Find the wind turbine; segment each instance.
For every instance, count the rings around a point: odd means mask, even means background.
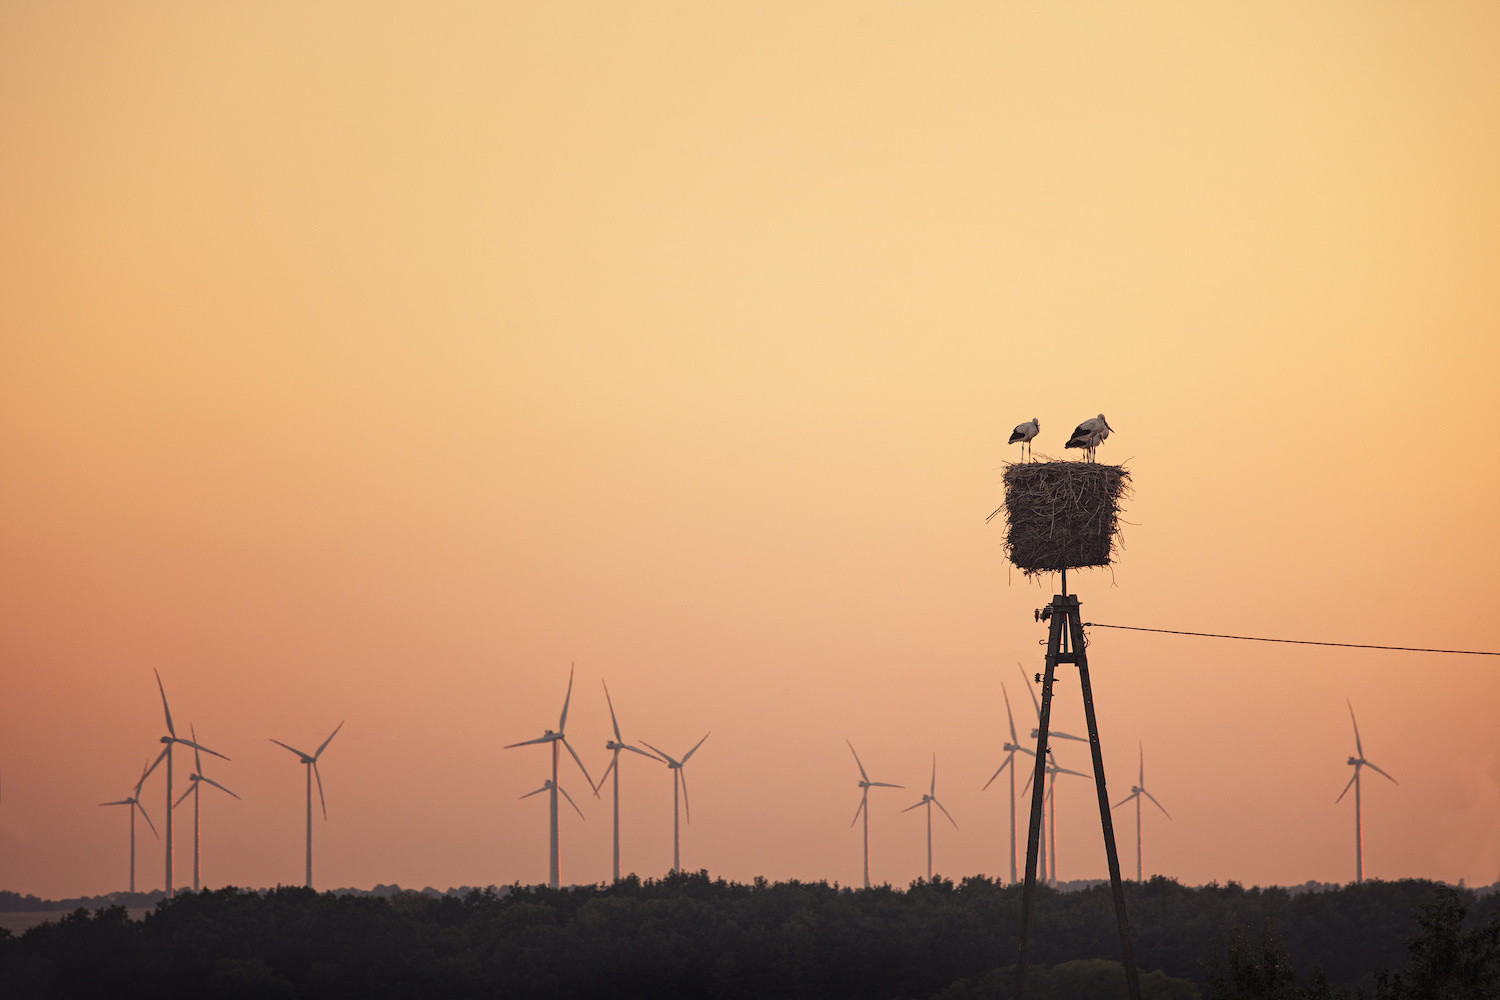
[[[1054,753],[1049,748],[1044,769],[1048,783],[1044,799],[1047,810],[1041,844],[1040,866],[1043,873],[1043,881],[1055,885],[1056,880],[1055,791],[1057,775],[1064,774],[1086,777],[1083,773],[1063,768],[1057,764]],[[1030,786],[1032,778],[1028,777],[1027,783],[1022,790],[1023,794]],[[1050,837],[1050,850],[1046,845]]]
[[[927,881],[932,882],[932,821],[931,806],[935,803],[957,830],[956,822],[942,805],[935,797],[935,752],[933,755],[932,774],[929,793],[925,794],[919,802],[902,811],[911,811],[922,806],[926,805],[927,837]]]
[[[1038,721],[1040,721],[1040,705],[1035,690],[1032,686],[1032,680],[1027,675],[1019,661],[1017,664],[1033,700],[1034,708]],[[1069,734],[1053,729],[1049,727],[1049,739],[1054,737],[1079,742],[1089,742],[1087,738]],[[1031,738],[1036,739],[1039,735],[1039,728],[1033,727],[1030,734]],[[1031,755],[1035,757],[1034,750]]]
[[[165,873],[167,898],[173,898],[175,893],[174,873],[173,772],[172,748],[174,744],[179,743],[224,759],[229,760],[226,756],[201,746],[194,741],[177,738],[159,672],[154,670],[162,700],[168,733],[159,740],[166,746],[147,770],[147,776],[165,759],[166,765]]]
[[[573,681],[573,669],[570,665],[570,673],[567,691],[557,731],[545,730],[541,737],[506,746],[505,749],[536,744],[551,743],[552,777],[538,792],[550,790],[550,849],[549,886],[555,890],[560,888],[558,821],[558,790],[559,744],[566,748],[577,764],[592,788],[593,782],[577,754],[567,742],[564,734]]]
[[[126,799],[99,804],[103,806],[125,805],[130,807],[130,859],[129,892],[135,893],[135,814],[138,809],[142,817],[146,819],[153,835],[160,839],[151,820],[139,800],[141,788],[151,770],[149,764],[143,762],[143,772],[130,797]]]
[[[201,833],[199,792],[201,784],[206,783],[223,791],[239,800],[239,796],[220,784],[204,776],[202,772],[201,755],[195,744],[195,772],[189,776],[190,787],[177,801],[173,807],[179,806],[192,794],[194,801],[194,842],[193,865],[193,888],[195,892],[200,891],[200,861]],[[190,733],[196,742],[195,729],[190,725]]]
[[[882,787],[901,788],[905,786],[870,781],[850,741],[846,737],[846,742],[854,755],[861,777],[858,785],[862,790],[861,802],[851,825],[860,818],[862,812],[864,816],[864,831],[863,835],[864,847],[864,885],[866,889],[870,888],[869,865],[868,820],[869,815],[867,802],[869,787]]]
[[[586,818],[566,790],[555,784],[551,779],[545,780],[543,786],[533,792],[517,797],[522,800],[547,791],[553,791],[552,799],[555,803],[557,791],[561,793],[582,819]],[[552,888],[558,888],[555,884]]]
[[[1347,700],[1355,734],[1357,755],[1349,757],[1347,763],[1355,769],[1352,778],[1336,801],[1341,801],[1351,785],[1355,791],[1356,833],[1356,883],[1362,883],[1363,879],[1361,791],[1360,774],[1362,768],[1367,766],[1393,782],[1399,784],[1394,778],[1372,763],[1364,759],[1357,723],[1352,708],[1352,703]]]
[[[1141,838],[1141,796],[1148,798],[1171,820],[1170,814],[1164,808],[1144,786],[1143,743],[1140,750],[1140,769],[1139,784],[1132,787],[1131,794],[1123,799],[1112,808],[1117,808],[1132,799],[1136,799],[1137,824],[1137,882],[1143,882],[1143,868]]]
[[[680,872],[680,837],[678,799],[678,787],[680,783],[682,802],[690,824],[690,808],[686,784],[684,766],[688,760],[712,733],[708,733],[690,750],[679,761],[643,740],[644,744],[661,758],[674,773],[674,819],[673,862],[672,873]]]
[[[1050,779],[1045,801],[1047,810],[1043,815],[1043,828],[1040,832],[1039,847],[1039,864],[1044,883],[1055,881],[1055,856],[1051,859],[1051,874],[1049,874],[1049,855],[1055,855],[1055,830],[1051,828],[1055,822],[1055,804],[1052,799],[1052,789],[1055,784],[1055,774]],[[1040,706],[1030,677],[1027,676],[1023,666],[1018,662],[1017,664],[1032,698],[1037,718],[1040,722]],[[1049,727],[1049,740],[1054,737],[1074,741],[1088,743],[1088,739],[1053,729]],[[1047,749],[1047,762],[1045,769],[1050,775],[1057,766],[1049,745]],[[1039,728],[1033,727],[1030,733],[1032,739],[1039,738]],[[1021,794],[1030,786],[1032,780],[1029,776]],[[1049,828],[1052,846],[1050,850],[1048,846]],[[1034,759],[1036,751],[1027,751]],[[1075,774],[1079,772],[1068,771],[1064,773]]]
[[[312,828],[311,793],[314,780],[316,778],[323,815],[326,822],[326,803],[317,762],[321,755],[345,722],[341,721],[329,737],[325,739],[315,752],[310,755],[273,738],[270,741],[296,754],[307,768],[306,781],[307,794],[306,823],[306,887],[312,888]]]
[[[659,762],[659,757],[624,743],[606,683],[604,687],[609,706],[614,735],[614,740],[606,742],[605,748],[613,752],[613,756],[598,785],[594,787],[594,793],[598,798],[598,790],[613,771],[614,776],[613,791],[613,881],[620,880],[619,812],[619,771],[618,764],[621,750],[628,750]]]
[[[1010,768],[1010,880],[1012,885],[1018,881],[1017,862],[1015,767],[1014,762],[1016,751],[1034,757],[1036,752],[1019,744],[1007,691],[1002,682],[1002,692],[1005,698],[1010,734],[1010,740],[1003,744],[1002,750],[1006,752],[1006,756],[1002,763],[982,789],[986,790],[1003,771]]]

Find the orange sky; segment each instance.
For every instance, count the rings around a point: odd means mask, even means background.
[[[936,751],[939,797],[962,826],[937,830],[937,869],[953,876],[1007,871],[1004,794],[979,788],[1001,759],[1004,682],[1022,709],[1016,661],[1040,669],[1036,608],[1052,593],[1007,570],[992,523],[1009,428],[1039,416],[1039,452],[1058,453],[1072,424],[1102,410],[1116,430],[1100,457],[1129,464],[1137,486],[1119,566],[1077,580],[1088,620],[1341,641],[1500,649],[1495,420],[1500,334],[1500,9],[1488,4],[729,4],[703,5],[9,4],[0,15],[0,887],[56,897],[125,887],[126,818],[95,803],[125,796],[162,730],[152,668],[162,672],[176,717],[234,760],[208,772],[245,799],[204,798],[205,878],[210,885],[301,881],[303,784],[296,761],[266,738],[311,745],[348,719],[323,761],[330,817],[316,827],[318,886],[531,883],[546,878],[546,821],[544,748],[500,749],[555,723],[571,661],[579,671],[569,732],[596,777],[606,766],[606,678],[627,735],[679,752],[714,731],[688,768],[693,807],[682,863],[729,877],[859,879],[852,738],[875,778],[909,786],[873,798],[872,874],[900,885],[926,870],[918,788]],[[1359,712],[1367,755],[1402,781],[1366,785],[1366,874],[1491,882],[1500,876],[1500,664],[1493,660],[1239,644],[1097,631],[1090,649],[1112,791],[1126,795],[1143,739],[1149,786],[1174,815],[1147,819],[1147,869],[1190,881],[1299,882],[1353,877],[1346,696]],[[624,771],[624,867],[658,875],[670,865],[670,776],[635,758]],[[563,780],[588,815],[562,819],[564,881],[608,877],[609,810],[570,768]],[[1081,781],[1059,792],[1060,877],[1105,873],[1092,794]],[[1062,683],[1057,726],[1082,729],[1076,681]],[[161,851],[148,836],[139,860],[142,886],[161,885]],[[1121,855],[1133,861],[1133,817],[1121,812]],[[154,776],[146,800],[159,824],[163,790]]]

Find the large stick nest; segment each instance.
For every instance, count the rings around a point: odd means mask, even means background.
[[[1109,566],[1117,550],[1120,503],[1130,495],[1130,473],[1125,467],[1073,461],[1008,464],[1003,475],[1008,530],[1004,544],[1009,561],[1028,575],[1073,568]]]

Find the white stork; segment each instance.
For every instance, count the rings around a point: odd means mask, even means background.
[[[1087,461],[1094,461],[1094,451],[1101,442],[1108,437],[1112,430],[1101,413],[1080,423],[1065,446],[1067,448],[1084,448]]]
[[[1039,420],[1033,416],[1032,421],[1021,423],[1015,427],[1009,439],[1008,444],[1022,443],[1023,447],[1023,457],[1027,454],[1029,443],[1039,434]]]

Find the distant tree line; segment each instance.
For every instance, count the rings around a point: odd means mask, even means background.
[[[165,897],[165,892],[158,889],[145,892],[118,892],[105,895],[56,900],[43,899],[29,894],[24,896],[8,890],[0,890],[0,913],[33,912],[56,912],[69,913],[81,907],[92,910],[117,905],[129,908],[144,908],[154,906]]]
[[[590,998],[597,997],[848,998],[852,1000],[993,1000],[1012,997],[1020,890],[979,877],[854,891],[825,883],[732,883],[700,873],[555,890],[516,887],[441,898],[407,891],[389,897],[340,895],[297,888],[185,892],[136,922],[120,907],[82,910],[14,937],[0,931],[0,997],[303,998]],[[1315,894],[1216,885],[1194,888],[1158,878],[1126,887],[1137,960],[1148,1000],[1285,1000],[1336,997],[1353,988],[1384,999],[1500,997],[1500,895],[1482,898],[1427,881],[1373,882]],[[1124,997],[1124,981],[1109,888],[1102,886],[1069,894],[1038,888],[1028,1000]]]

